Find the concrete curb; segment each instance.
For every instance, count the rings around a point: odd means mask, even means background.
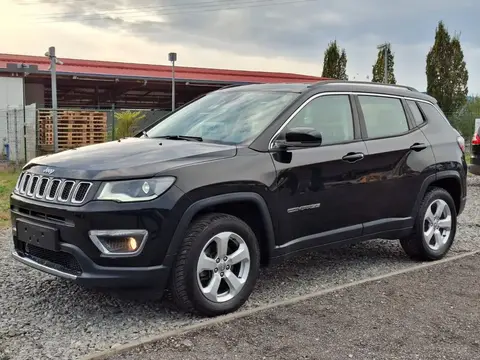
[[[262,311],[277,307],[286,306],[344,289],[371,282],[377,281],[391,277],[439,265],[448,262],[457,260],[480,253],[480,249],[453,256],[432,262],[423,263],[405,269],[392,272],[337,286],[312,293],[281,301],[238,312],[201,321],[197,323],[163,333],[158,335],[142,338],[114,348],[90,354],[80,358],[80,360],[105,360],[114,355],[117,355],[140,346],[159,341],[170,337],[184,334],[191,331],[210,326],[245,317],[256,313]]]

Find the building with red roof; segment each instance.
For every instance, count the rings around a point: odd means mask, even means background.
[[[58,107],[120,108],[171,109],[171,99],[172,66],[154,65],[61,58],[62,64],[57,65],[57,89]],[[196,97],[227,85],[259,83],[289,83],[293,82],[310,83],[319,81],[324,78],[312,76],[288,73],[202,68],[175,66],[176,92],[176,106],[180,106]],[[38,107],[51,107],[51,80],[49,68],[50,62],[48,57],[5,54],[0,54],[0,76],[25,76],[24,72],[19,70],[19,64],[31,65],[36,69],[25,75],[26,104],[36,103]]]

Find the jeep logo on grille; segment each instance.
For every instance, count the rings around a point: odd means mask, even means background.
[[[43,170],[43,173],[46,173],[50,175],[56,170],[51,168],[47,168]]]

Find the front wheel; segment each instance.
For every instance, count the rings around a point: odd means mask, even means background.
[[[177,257],[170,284],[170,291],[174,302],[181,310],[198,313],[207,316],[215,316],[235,311],[245,303],[254,288],[258,275],[260,264],[260,255],[259,246],[255,235],[249,226],[240,219],[230,215],[214,213],[206,215],[194,221],[190,226]]]
[[[457,218],[456,210],[454,202],[450,194],[445,190],[441,188],[432,188],[426,194],[423,200],[417,215],[414,231],[409,237],[400,240],[401,245],[406,253],[412,258],[418,260],[437,260],[442,258],[447,254],[453,243],[456,232]]]

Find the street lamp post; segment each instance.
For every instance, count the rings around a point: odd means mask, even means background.
[[[383,43],[385,44],[378,45],[377,48],[379,50],[383,50],[384,52],[384,83],[388,84],[388,51],[390,47],[390,43]]]
[[[52,46],[44,55],[50,59],[50,68],[49,68],[51,75],[51,82],[52,104],[52,112],[53,112],[52,116],[53,134],[54,152],[58,152],[58,120],[57,97],[56,70],[56,64],[63,65],[63,62],[59,60],[56,56],[55,47]]]
[[[169,60],[172,64],[172,113],[175,109],[175,63],[177,59],[177,55],[175,52],[171,52],[168,56]]]

